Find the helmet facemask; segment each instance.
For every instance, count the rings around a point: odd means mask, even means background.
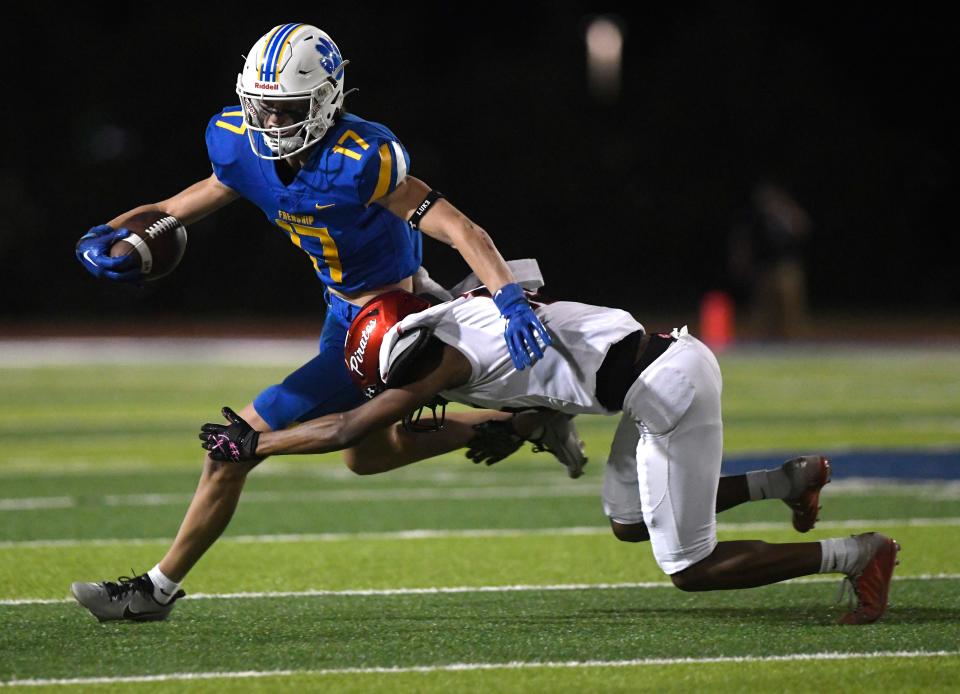
[[[304,151],[322,138],[334,122],[342,107],[343,97],[342,88],[331,76],[307,94],[262,95],[245,92],[239,80],[236,91],[240,97],[248,136],[252,150],[261,158],[273,160],[285,159]],[[274,127],[266,127],[269,116],[277,112],[285,113],[300,112],[291,124]],[[267,155],[257,144],[256,133],[261,133],[263,141],[273,155]],[[294,108],[301,103],[303,108]]]
[[[254,44],[237,79],[236,92],[240,98],[245,127],[252,151],[260,158],[271,160],[287,159],[302,152],[323,138],[342,110],[344,97],[344,69],[348,62],[344,60],[330,37],[316,27],[300,24],[289,24],[276,27]],[[286,124],[267,126],[270,120],[277,121],[277,113],[287,114]]]

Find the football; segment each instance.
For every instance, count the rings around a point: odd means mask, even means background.
[[[176,268],[183,256],[187,241],[186,229],[177,218],[163,212],[148,211],[139,213],[124,222],[123,227],[130,231],[130,235],[114,244],[109,252],[112,257],[134,254],[138,260],[143,279],[150,281],[166,276]]]

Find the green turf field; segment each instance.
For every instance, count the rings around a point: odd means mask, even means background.
[[[822,576],[749,591],[686,594],[672,587],[653,562],[648,546],[617,542],[605,527],[599,500],[602,466],[616,419],[580,418],[591,461],[583,478],[572,482],[552,459],[526,451],[492,468],[479,468],[454,455],[379,476],[355,478],[332,456],[271,459],[252,475],[233,524],[184,585],[189,594],[164,624],[99,624],[66,596],[69,583],[143,572],[159,560],[182,517],[199,473],[198,424],[215,419],[222,403],[239,407],[288,370],[278,367],[145,366],[146,359],[134,369],[98,366],[16,368],[0,364],[0,686],[29,682],[33,688],[142,691],[221,690],[260,691],[686,691],[858,691],[882,686],[891,691],[956,691],[960,686],[960,483],[833,483],[826,489],[821,523],[806,537],[792,532],[786,507],[777,501],[742,505],[721,515],[721,538],[796,542],[876,529],[895,536],[903,547],[888,615],[880,624],[858,629],[833,625],[845,608],[834,603],[840,579]],[[819,348],[805,351],[740,351],[722,355],[727,453],[960,448],[960,353],[948,350],[899,351]]]

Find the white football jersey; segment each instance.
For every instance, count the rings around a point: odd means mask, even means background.
[[[380,349],[381,376],[390,362],[390,351],[397,343],[396,335],[421,327],[431,328],[434,336],[458,350],[470,361],[472,372],[468,382],[458,388],[440,393],[449,400],[491,409],[545,407],[571,414],[610,414],[596,399],[596,375],[610,347],[643,326],[626,311],[572,302],[558,302],[537,307],[535,312],[549,332],[553,343],[535,365],[522,371],[515,370],[504,337],[505,323],[492,299],[483,297],[457,299],[408,316],[386,335]]]

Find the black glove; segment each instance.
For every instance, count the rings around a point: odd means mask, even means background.
[[[491,420],[472,426],[476,434],[468,442],[466,456],[475,463],[484,463],[489,466],[500,461],[514,453],[523,443],[524,439],[513,430],[512,420],[501,421]]]
[[[202,442],[202,447],[207,450],[213,459],[224,462],[246,462],[259,460],[256,454],[259,437],[259,433],[229,407],[223,407],[221,411],[223,416],[231,424],[227,425],[207,423],[202,426],[199,436]]]

